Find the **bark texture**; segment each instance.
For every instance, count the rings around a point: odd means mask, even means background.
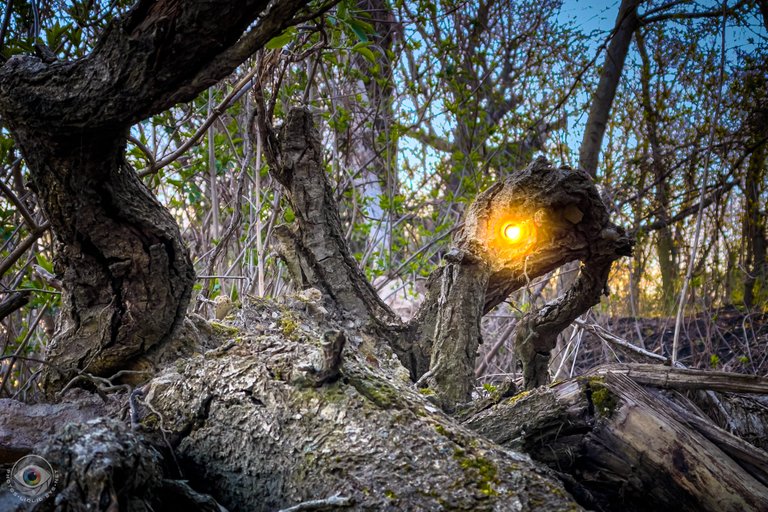
[[[768,455],[760,449],[718,427],[683,396],[642,388],[632,378],[633,372],[631,368],[605,368],[599,376],[583,377],[543,388],[508,399],[468,420],[466,424],[485,436],[504,446],[525,451],[533,457],[570,476],[568,488],[585,506],[598,510],[650,511],[675,509],[685,511],[760,511],[768,501]],[[708,387],[708,379],[705,372],[678,373],[667,368],[670,382],[683,382],[688,386]],[[648,365],[644,365],[635,372],[641,377],[649,375]],[[661,372],[656,372],[655,382],[664,382]]]
[[[135,412],[136,430],[128,430],[125,421],[103,420],[59,427],[49,439],[33,449],[61,472],[57,510],[108,510],[118,502],[122,511],[170,510],[170,502],[185,510],[214,510],[168,494],[180,484],[178,470],[166,451],[168,439],[188,488],[183,495],[210,496],[230,510],[272,511],[331,496],[344,497],[351,510],[497,510],[544,511],[581,510],[550,471],[521,454],[495,446],[449,418],[416,389],[394,355],[380,359],[365,348],[371,343],[365,334],[349,331],[337,381],[316,388],[313,369],[325,359],[324,344],[342,325],[317,309],[320,304],[291,298],[284,304],[263,301],[244,309],[232,325],[214,324],[221,343],[220,347],[176,363],[137,392]],[[0,492],[0,503],[11,498]]]
[[[98,396],[83,392],[79,394],[72,394],[67,401],[55,404],[43,404],[27,405],[11,399],[0,399],[0,409],[3,413],[0,417],[0,464],[10,464],[32,451],[34,447],[55,434],[61,426],[70,423],[82,423],[93,418],[115,412],[113,407],[106,406]]]
[[[395,316],[380,299],[350,254],[345,242],[337,205],[324,171],[322,147],[310,112],[302,109],[291,109],[279,135],[279,147],[274,148],[272,160],[276,164],[270,168],[273,176],[287,191],[289,200],[297,217],[295,232],[282,229],[284,240],[284,258],[293,262],[290,267],[301,272],[297,281],[306,287],[313,286],[326,291],[340,308],[363,323],[380,322],[396,322]]]
[[[124,162],[125,139],[132,124],[195,96],[226,75],[285,26],[306,1],[186,2],[141,0],[123,17],[111,23],[89,57],[71,62],[45,62],[34,56],[13,56],[0,69],[0,112],[24,154],[37,195],[60,245],[55,262],[64,287],[62,320],[46,357],[58,370],[47,367],[44,380],[49,391],[59,389],[77,373],[111,375],[155,346],[169,340],[184,317],[194,279],[193,267],[175,222]]]
[[[463,227],[453,239],[454,249],[448,253],[446,266],[431,280],[430,291],[424,306],[411,325],[420,334],[418,343],[431,347],[430,380],[449,404],[469,400],[481,317],[531,280],[576,259],[584,262],[578,277],[566,294],[539,310],[526,315],[517,326],[515,335],[519,354],[523,363],[527,386],[532,387],[548,381],[547,364],[558,334],[587,309],[600,301],[613,260],[631,254],[632,242],[623,229],[610,222],[607,212],[590,178],[585,172],[555,167],[541,157],[525,169],[517,172],[479,195],[466,212]],[[503,231],[510,226],[520,229],[520,238],[516,241],[509,240]],[[462,360],[451,365],[438,365],[438,356]],[[457,333],[465,333],[461,352],[454,345]],[[467,302],[478,298],[483,306],[472,310]],[[469,384],[456,385],[457,375]]]
[[[0,406],[11,414],[0,416],[0,443],[17,451],[0,451],[0,466],[30,451],[46,458],[60,474],[54,498],[27,505],[0,487],[0,509],[17,511],[152,510],[275,510],[333,501],[351,510],[555,510],[652,511],[674,508],[686,511],[762,511],[768,495],[768,456],[762,449],[766,420],[752,394],[768,391],[767,379],[645,365],[625,365],[599,368],[591,375],[526,392],[475,412],[460,424],[433,404],[431,395],[416,390],[396,357],[372,349],[375,339],[356,329],[347,330],[337,378],[318,386],[316,368],[322,368],[346,320],[329,315],[330,299],[300,295],[280,302],[259,301],[245,307],[231,324],[210,323],[217,346],[178,361],[143,387],[105,403],[81,390],[72,390],[63,404],[29,406],[5,399]],[[728,432],[707,416],[704,402],[687,398],[683,393],[718,393],[719,413],[728,412],[728,428],[740,434],[751,432],[755,445]],[[518,451],[530,452],[536,463]]]
[[[523,371],[524,388],[530,389],[549,383],[549,364],[551,351],[556,347],[558,335],[576,319],[591,307],[599,303],[601,297],[606,291],[608,275],[613,261],[613,257],[600,257],[581,265],[577,278],[563,295],[536,311],[527,314],[518,322],[513,335]]]
[[[473,369],[480,338],[480,318],[532,279],[576,259],[587,263],[566,297],[521,324],[525,331],[527,365],[537,369],[554,345],[557,334],[584,311],[599,301],[612,261],[631,253],[631,241],[622,229],[612,223],[588,174],[567,168],[555,168],[543,157],[480,194],[467,210],[462,228],[455,236],[444,265],[431,277],[426,302],[411,322],[404,325],[378,297],[347,250],[335,203],[323,166],[318,137],[309,111],[294,108],[271,146],[272,173],[286,189],[297,219],[295,228],[280,230],[282,254],[301,287],[316,287],[326,292],[340,309],[388,342],[415,380],[425,384],[436,393],[436,399],[447,411],[468,400],[474,383]],[[512,225],[519,230],[520,238],[510,242],[503,231]],[[540,375],[529,382],[544,382],[545,377]]]
[[[0,492],[0,506],[4,511],[69,512],[104,511],[149,512],[159,510],[178,510],[208,512],[222,512],[223,508],[211,497],[194,491],[185,481],[166,477],[163,457],[160,451],[147,442],[141,435],[131,431],[119,421],[105,418],[96,418],[80,423],[69,423],[58,428],[55,434],[34,446],[34,453],[46,459],[58,474],[52,489],[56,499],[48,498],[37,503],[21,501],[4,488]]]
[[[62,310],[56,335],[48,346],[47,359],[65,372],[48,369],[47,387],[58,390],[78,371],[110,376],[153,347],[168,341],[184,317],[194,280],[194,270],[176,224],[170,214],[149,192],[123,160],[124,145],[119,137],[90,135],[87,140],[48,140],[47,144],[26,145],[35,135],[20,129],[15,132],[23,145],[37,192],[56,235],[59,249],[56,255],[56,270],[63,280]]]
[[[323,360],[323,331],[334,326],[323,317],[313,320],[302,309],[266,304],[243,312],[240,331],[232,335],[240,341],[211,355],[189,359],[153,382],[145,396],[163,416],[161,424],[178,443],[178,455],[194,487],[208,491],[231,510],[273,510],[337,494],[353,499],[353,510],[425,510],[448,509],[491,510],[542,510],[575,507],[556,482],[520,455],[499,450],[455,424],[413,388],[407,375],[394,357],[380,359],[365,350],[365,337],[350,333],[349,349],[345,351],[339,381],[318,388],[307,378],[314,361]],[[282,320],[274,325],[275,315]]]

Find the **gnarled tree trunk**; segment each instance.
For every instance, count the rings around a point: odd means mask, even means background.
[[[529,280],[572,260],[584,262],[579,277],[564,297],[521,320],[521,349],[529,385],[545,381],[540,369],[558,331],[600,298],[611,262],[630,251],[631,241],[609,219],[587,174],[538,161],[485,191],[470,207],[445,264],[433,276],[425,305],[412,322],[403,324],[380,300],[347,249],[309,112],[292,110],[278,138],[267,136],[272,172],[287,191],[298,221],[295,230],[281,229],[283,254],[299,283],[322,290],[278,303],[259,301],[243,309],[231,325],[185,322],[186,357],[167,367],[144,386],[103,405],[67,394],[71,402],[27,407],[12,401],[0,403],[10,414],[0,415],[0,464],[30,449],[57,467],[56,499],[26,504],[0,488],[0,506],[22,510],[158,510],[175,506],[192,510],[251,509],[349,507],[358,510],[580,510],[550,469],[507,447],[521,447],[558,470],[580,503],[605,509],[623,510],[630,495],[637,511],[668,506],[671,500],[683,510],[758,510],[766,497],[765,454],[724,435],[700,413],[680,420],[669,403],[658,405],[621,372],[561,383],[512,398],[469,416],[463,425],[444,413],[470,398],[480,317]],[[78,372],[110,374],[175,334],[192,282],[191,266],[172,221],[122,161],[123,141],[130,124],[201,92],[286,25],[303,1],[265,2],[143,1],[110,28],[90,57],[74,63],[44,63],[34,58],[13,58],[0,69],[0,109],[28,159],[33,179],[61,245],[58,266],[64,274],[67,314],[48,358],[63,374],[48,373],[52,390]],[[208,351],[196,326],[214,331],[218,347]],[[720,453],[705,442],[724,446]]]
[[[466,211],[463,227],[455,236],[445,264],[431,277],[426,301],[413,320],[406,326],[382,303],[349,254],[342,233],[336,207],[322,164],[319,139],[309,110],[292,109],[277,139],[271,137],[272,173],[285,188],[298,219],[295,233],[282,229],[283,255],[301,286],[319,288],[328,294],[340,307],[389,343],[415,381],[424,382],[437,394],[437,400],[447,411],[470,399],[474,381],[474,364],[480,337],[480,318],[532,279],[573,260],[584,260],[585,266],[570,292],[563,299],[526,318],[518,328],[527,381],[531,387],[547,381],[540,361],[548,358],[558,333],[600,299],[613,260],[630,253],[632,243],[621,228],[611,223],[592,181],[585,173],[565,168],[557,169],[542,158],[479,195]],[[503,231],[510,227],[519,230],[519,239],[510,240]]]
[[[131,125],[182,101],[188,101],[226,75],[285,26],[305,1],[287,0],[271,4],[264,0],[216,3],[141,0],[122,18],[112,23],[89,57],[72,62],[45,62],[33,56],[14,56],[0,68],[0,112],[24,154],[35,189],[59,244],[56,259],[57,271],[63,275],[64,295],[62,321],[48,351],[45,382],[49,390],[59,389],[78,372],[109,376],[172,336],[185,314],[194,279],[193,267],[175,222],[124,162],[125,140]],[[242,36],[256,17],[260,22]]]

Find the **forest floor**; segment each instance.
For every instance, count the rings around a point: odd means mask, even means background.
[[[678,361],[689,368],[709,369],[764,376],[768,375],[768,312],[745,312],[733,306],[729,306],[684,317],[680,335]],[[669,317],[627,317],[601,319],[600,323],[611,333],[649,351],[668,357],[672,354],[675,326],[675,316]],[[593,366],[601,361],[615,359],[609,346],[592,333],[584,332],[577,366]],[[615,353],[619,360],[626,361],[626,355]]]

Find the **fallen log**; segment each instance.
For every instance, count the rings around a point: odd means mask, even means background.
[[[349,330],[339,366],[328,380],[316,380],[328,363],[328,345],[345,320],[304,299],[290,299],[285,303],[260,301],[239,312],[234,323],[211,323],[219,347],[178,361],[135,392],[135,404],[125,394],[109,405],[81,390],[70,390],[62,404],[26,405],[5,400],[0,405],[13,415],[0,418],[1,445],[49,457],[63,479],[57,502],[63,510],[83,510],[97,492],[105,494],[104,503],[111,504],[113,490],[119,502],[156,507],[173,499],[190,510],[290,510],[322,503],[342,503],[352,510],[512,510],[561,510],[586,508],[605,511],[686,510],[761,510],[767,498],[768,460],[762,450],[719,427],[674,387],[705,389],[709,381],[722,391],[761,390],[766,380],[737,376],[729,388],[725,376],[645,364],[597,368],[593,374],[522,393],[475,414],[461,425],[432,402],[429,390],[417,390],[393,353],[387,354],[368,334]],[[123,470],[129,462],[106,467],[98,461],[119,455],[129,461],[145,451],[158,459],[145,468],[157,485]],[[0,504],[21,504],[5,490],[0,493]],[[107,414],[123,420],[91,421]],[[139,500],[152,488],[152,499]],[[94,437],[111,440],[92,444]],[[730,407],[729,394],[720,399]]]
[[[702,374],[657,366],[658,376],[651,378],[651,368],[634,366],[602,368],[590,375],[536,389],[505,400],[465,421],[466,425],[503,446],[527,452],[534,458],[568,475],[566,487],[586,506],[600,510],[648,511],[653,510],[727,511],[764,510],[768,500],[767,478],[768,458],[764,452],[716,426],[709,418],[680,407],[662,393],[646,390],[633,380],[632,375],[659,384],[676,380],[689,386],[697,380],[700,387]],[[762,385],[752,379],[752,386]]]
[[[349,332],[336,378],[318,384],[317,377],[327,364],[328,341],[342,326],[328,314],[311,314],[318,307],[295,299],[286,304],[261,301],[240,311],[234,324],[212,324],[222,340],[218,348],[179,360],[134,393],[134,407],[123,394],[124,408],[134,408],[135,431],[129,419],[91,422],[79,417],[47,434],[31,451],[46,458],[60,473],[55,510],[108,510],[118,502],[121,510],[168,510],[169,499],[183,491],[185,510],[211,510],[211,502],[231,510],[274,511],[284,509],[304,510],[337,496],[349,510],[500,510],[542,511],[581,510],[552,471],[523,454],[497,446],[447,416],[425,394],[416,389],[396,357],[370,350],[373,341],[364,334]],[[53,510],[53,500],[46,500],[33,510]],[[0,503],[9,503],[12,498],[4,488],[0,493]],[[34,414],[21,414],[34,424]],[[15,403],[16,410],[33,407]]]

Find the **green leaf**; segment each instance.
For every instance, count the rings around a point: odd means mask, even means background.
[[[348,25],[358,38],[361,42],[369,42],[368,35],[369,34],[373,33],[373,26],[368,23],[362,21],[358,19],[350,19],[346,21]]]
[[[265,44],[265,49],[276,49],[281,48],[285,46],[293,40],[295,35],[296,30],[295,27],[290,27],[281,34],[273,38]]]
[[[44,269],[50,273],[54,273],[53,266],[52,262],[42,255],[38,253],[36,256],[37,264]]]
[[[351,50],[358,53],[361,55],[372,64],[376,64],[376,57],[373,51],[368,48],[369,43],[364,42],[360,42],[353,46]]]

